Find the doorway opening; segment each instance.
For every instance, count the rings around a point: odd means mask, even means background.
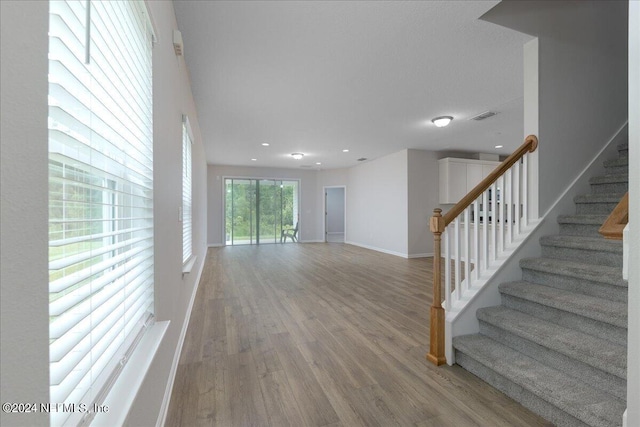
[[[325,242],[334,243],[344,243],[346,236],[346,187],[342,186],[337,186],[333,187],[324,187],[324,209],[325,219],[324,223],[325,237]]]
[[[225,239],[226,245],[240,245],[274,243],[283,241],[283,237],[292,235],[294,229],[298,231],[299,207],[299,182],[282,180],[243,178],[225,178]],[[289,237],[289,241],[297,241]]]

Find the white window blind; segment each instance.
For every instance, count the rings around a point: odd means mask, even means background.
[[[182,200],[183,204],[182,209],[183,247],[183,263],[186,263],[192,257],[192,141],[191,130],[187,116],[183,116],[183,134],[182,167],[183,171],[182,176]]]
[[[152,320],[154,283],[153,214],[152,90],[152,32],[144,2],[139,1],[50,1],[49,90],[49,268],[50,322],[50,381],[51,403],[82,404],[90,405],[101,400],[145,327]],[[87,421],[89,415],[71,411],[53,411],[50,425],[75,425]]]

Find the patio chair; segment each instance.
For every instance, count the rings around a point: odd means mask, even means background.
[[[286,228],[282,229],[281,234],[281,243],[286,242],[287,237],[291,238],[292,242],[297,242],[297,236],[299,224],[297,222],[295,228]]]

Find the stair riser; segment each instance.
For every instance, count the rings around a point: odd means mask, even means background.
[[[600,235],[598,231],[601,225],[586,224],[566,223],[560,223],[560,234],[563,235],[577,236],[592,237],[599,237]]]
[[[604,389],[611,394],[621,399],[626,399],[626,380],[613,375],[574,359],[530,341],[490,324],[480,321],[480,333],[491,338],[500,343],[524,354],[532,358],[545,365],[560,371],[579,380],[588,378],[588,385]]]
[[[522,268],[523,276],[523,281],[544,285],[573,292],[576,292],[592,296],[623,302],[627,302],[627,288],[619,286],[567,276],[560,275],[553,273],[542,271]]]
[[[542,245],[542,255],[543,257],[581,262],[598,265],[602,265],[622,268],[622,258],[621,253],[597,251],[563,247]]]
[[[628,175],[628,165],[624,165],[626,166],[615,166],[605,167],[606,174],[616,175],[619,174],[624,174]]]
[[[588,425],[570,415],[557,407],[542,399],[530,391],[511,381],[462,352],[455,350],[456,363],[521,404],[533,412],[548,420],[557,426],[576,427],[587,427]]]
[[[624,158],[628,158],[628,147],[627,149],[619,150],[618,149],[619,157]]]
[[[617,203],[576,203],[576,214],[610,214],[613,210],[616,207]]]
[[[621,346],[626,346],[627,342],[627,329],[575,314],[571,313],[513,296],[514,295],[501,294],[502,305],[528,314],[535,317],[555,323],[559,325],[601,338]]]
[[[626,193],[628,190],[628,182],[618,182],[615,183],[591,184],[591,189],[593,193],[601,194],[606,193]]]

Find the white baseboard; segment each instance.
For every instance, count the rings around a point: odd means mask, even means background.
[[[182,350],[193,307],[199,286],[201,277],[206,259],[206,257],[204,257],[198,270],[198,273],[192,294],[190,299],[185,318],[179,338],[169,376],[167,385],[156,425],[156,427],[163,427],[166,422],[166,418],[168,414],[169,404],[173,387]]]
[[[435,255],[432,253],[420,253],[416,254],[410,254],[406,257],[411,259],[414,258],[419,258],[432,257]]]
[[[210,243],[207,245],[208,247],[209,248],[222,247],[226,245],[222,243]]]
[[[351,241],[345,241],[346,244],[348,244],[379,252],[392,255],[397,256],[404,258],[409,258],[409,255],[405,253],[402,253],[372,246]]]
[[[300,240],[299,243],[324,243],[324,240]]]
[[[344,234],[344,232],[327,232],[327,234],[333,235],[338,234]]]

